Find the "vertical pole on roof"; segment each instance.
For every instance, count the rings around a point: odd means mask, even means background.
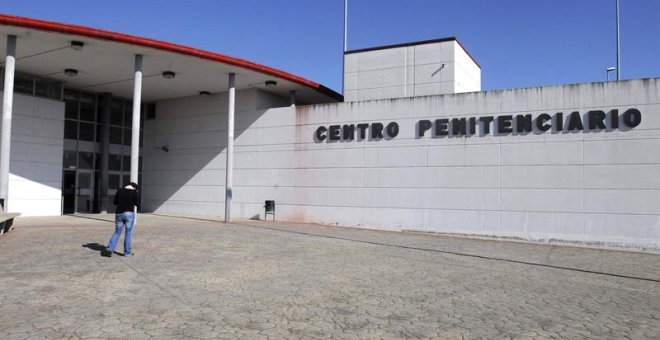
[[[289,103],[291,107],[292,107],[296,106],[296,92],[295,90],[291,90],[290,92],[289,90]]]
[[[233,160],[234,138],[235,91],[235,73],[228,73],[228,133],[226,161],[226,181],[225,204],[225,222],[227,223],[231,222],[232,187],[233,183]]]
[[[342,82],[341,87],[342,91],[342,95],[344,95],[344,91],[345,71],[345,54],[347,50],[347,28],[348,6],[348,0],[344,0],[344,26],[343,43],[342,64]]]
[[[620,79],[621,66],[620,65],[620,40],[619,9],[619,0],[616,0],[616,47],[617,51],[616,60],[616,78],[618,82]]]
[[[130,171],[130,181],[138,184],[139,148],[140,118],[141,101],[142,79],[142,66],[143,56],[139,54],[135,54],[135,69],[134,86],[133,99],[132,122],[131,156]]]
[[[8,186],[10,162],[11,131],[14,83],[16,47],[17,36],[12,35],[8,35],[7,38],[5,68],[2,113],[2,132],[0,144],[0,198],[4,204],[3,208],[7,212],[8,198]]]

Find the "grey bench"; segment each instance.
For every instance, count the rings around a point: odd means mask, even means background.
[[[0,211],[0,235],[1,235],[8,232],[9,230],[13,229],[12,227],[14,218],[20,216],[20,213],[8,213],[2,212],[1,208]]]

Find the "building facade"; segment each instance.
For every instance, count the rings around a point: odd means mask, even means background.
[[[243,218],[263,218],[263,200],[276,200],[278,220],[322,223],[391,230],[408,230],[516,238],[541,241],[553,240],[657,249],[660,244],[660,153],[660,78],[559,86],[277,108],[245,108],[237,125],[236,143],[234,215]],[[208,112],[208,101],[224,99],[220,94],[217,98],[190,97],[157,102],[156,119],[145,124],[145,206],[150,211],[172,214],[218,215],[222,202],[224,167],[223,112]],[[382,125],[382,135],[371,135],[377,126]],[[395,122],[397,127],[389,136],[387,126]],[[465,125],[454,132],[454,119]],[[169,145],[169,153],[159,151],[159,145]],[[470,119],[475,121],[474,132],[470,132]],[[346,139],[342,131],[354,130]],[[364,136],[360,136],[360,123],[364,126]]]
[[[405,230],[646,249],[660,250],[660,152],[660,78],[488,91],[480,91],[480,67],[455,38],[422,42],[346,53],[346,101],[324,88],[291,75],[228,60],[188,54],[177,70],[175,80],[199,68],[236,74],[236,79],[249,79],[233,88],[224,81],[209,91],[210,79],[190,77],[182,84],[162,79],[163,67],[152,70],[151,84],[145,82],[145,100],[140,102],[140,179],[144,212],[222,217],[264,219],[264,200],[275,200],[277,220],[331,224],[389,230]],[[135,175],[131,170],[133,111],[130,82],[91,87],[54,77],[45,82],[60,90],[60,96],[39,96],[35,79],[31,94],[15,94],[9,186],[9,210],[34,215],[103,211],[104,199]],[[150,48],[154,64],[182,58],[181,51],[114,42],[103,47],[130,55],[132,48]],[[90,47],[101,37],[55,35],[63,41],[91,39]],[[98,74],[97,84],[112,83],[111,75]],[[20,72],[42,75],[27,67]]]

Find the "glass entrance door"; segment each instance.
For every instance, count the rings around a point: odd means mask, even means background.
[[[63,170],[62,200],[62,214],[70,214],[75,213],[76,185],[76,170]]]
[[[78,180],[76,190],[76,213],[91,213],[93,208],[93,180],[94,172],[91,170],[78,170],[77,175]]]

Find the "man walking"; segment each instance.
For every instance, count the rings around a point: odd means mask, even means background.
[[[139,200],[137,191],[138,187],[137,183],[131,182],[130,184],[118,190],[115,195],[114,199],[114,203],[116,206],[116,214],[115,219],[116,227],[107,247],[107,248],[102,251],[102,256],[111,257],[115,249],[124,228],[126,229],[124,241],[124,256],[127,257],[133,255],[131,247],[133,226],[135,221],[135,214],[134,209],[135,207],[139,208]]]

